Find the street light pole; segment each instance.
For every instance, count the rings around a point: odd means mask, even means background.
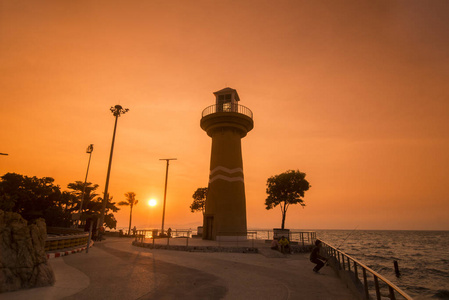
[[[115,122],[111,147],[109,161],[107,174],[104,194],[100,216],[99,225],[97,226],[103,226],[104,221],[104,217],[107,203],[109,199],[108,190],[110,174],[113,154],[113,153],[116,131],[118,117],[120,117],[120,115],[125,113],[129,111],[129,109],[125,108],[125,109],[120,105],[114,105],[116,106],[110,108],[111,111],[115,117]]]
[[[164,227],[165,215],[166,199],[167,187],[168,175],[169,161],[172,160],[178,160],[175,158],[171,158],[167,159],[159,159],[162,160],[166,160],[167,164],[166,165],[166,171],[165,184],[164,197],[163,210],[162,223],[161,234],[164,234]]]
[[[93,150],[93,144],[90,144],[85,152],[89,154],[89,157],[87,169],[84,183],[83,188],[81,199],[80,207],[79,212],[79,217],[77,221],[77,224],[78,226],[81,218],[83,206],[85,192],[88,175],[91,158],[91,157]]]

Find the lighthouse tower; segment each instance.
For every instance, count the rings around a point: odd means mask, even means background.
[[[200,125],[212,139],[209,182],[203,225],[203,239],[235,241],[246,240],[247,233],[246,210],[246,205],[241,144],[241,138],[245,137],[249,131],[253,129],[253,116],[251,110],[239,104],[240,99],[236,90],[228,87],[214,93],[216,97],[215,105],[210,106],[203,110]]]

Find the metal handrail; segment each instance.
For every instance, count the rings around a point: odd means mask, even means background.
[[[239,236],[246,237],[246,240],[235,241],[231,240],[230,241],[222,240],[218,241],[219,245],[223,244],[227,244],[236,243],[241,245],[250,244],[254,249],[254,242],[258,240],[263,239],[258,236],[258,230],[248,230],[250,231],[234,232],[218,232],[217,235],[220,236],[236,235]],[[296,243],[300,246],[306,246],[308,247],[313,244],[316,239],[316,232],[312,231],[292,231],[289,236],[289,240]],[[135,237],[135,241],[144,242],[146,238],[151,240],[154,245],[154,239],[160,239],[160,236],[154,236],[153,233],[159,229],[152,229],[150,230],[137,230]],[[167,239],[167,245],[169,245],[169,239],[174,238],[185,238],[187,246],[189,242],[188,240],[192,238],[191,233],[193,232],[190,230],[176,230],[176,229],[171,232],[171,237],[163,236],[163,238]],[[182,236],[178,233],[187,233],[187,236]],[[269,231],[268,232],[268,240],[270,238]],[[293,237],[297,235],[297,239]]]
[[[381,296],[379,283],[379,279],[385,283],[388,286],[390,299],[395,300],[396,298],[395,292],[396,292],[405,299],[410,300],[414,300],[398,287],[387,279],[362,263],[356,259],[352,257],[332,246],[322,241],[323,247],[328,257],[334,256],[338,261],[340,269],[351,271],[351,263],[352,261],[354,275],[358,280],[358,267],[362,268],[363,283],[365,295],[366,299],[370,299],[369,292],[368,280],[366,272],[367,271],[373,275],[374,285],[375,285],[376,299],[380,300]]]
[[[206,107],[202,112],[202,117],[216,113],[228,113],[230,112],[242,114],[247,116],[253,119],[253,114],[251,110],[243,105],[229,103],[231,104],[227,107],[222,104],[218,105],[216,104]]]
[[[289,237],[290,241],[298,241],[298,245],[300,243],[302,243],[302,246],[309,245],[313,245],[313,244],[316,239],[316,232],[312,231],[292,231],[289,233]],[[298,239],[296,239],[295,240],[294,235],[298,235]],[[306,235],[307,237],[307,238],[305,237]],[[307,239],[307,243],[306,241]]]
[[[302,246],[309,245],[313,245],[316,239],[316,232],[314,231],[290,231],[288,237],[290,241],[298,242],[298,245],[302,243]],[[274,234],[270,237],[270,233],[274,232],[271,230],[266,230],[267,234],[267,239],[269,240],[273,238]]]

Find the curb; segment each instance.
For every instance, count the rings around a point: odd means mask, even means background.
[[[57,252],[51,253],[47,253],[46,255],[47,259],[50,259],[65,256],[76,253],[81,252],[84,250],[86,250],[87,246],[82,246],[84,247],[69,250]],[[94,244],[94,242],[92,240],[90,246],[91,248]]]

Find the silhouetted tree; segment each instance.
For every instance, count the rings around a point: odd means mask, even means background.
[[[69,203],[73,200],[67,192],[61,193],[59,186],[53,184],[54,179],[50,177],[45,177],[41,178],[24,176],[14,173],[7,173],[1,177],[0,188],[0,208],[7,211],[12,211],[21,214],[24,219],[31,221],[37,218],[41,217],[45,219],[47,226],[69,226],[71,221],[71,211]]]
[[[98,187],[98,184],[93,184],[87,181],[84,195],[83,208],[83,212],[80,218],[84,223],[87,218],[99,218],[102,206],[102,198],[97,196],[99,195],[95,192]],[[115,202],[112,202],[113,197],[109,197],[105,212],[104,224],[98,224],[98,226],[104,226],[112,229],[116,227],[117,222],[113,214],[120,209],[115,206]],[[75,211],[79,210],[82,193],[84,185],[84,182],[80,181],[76,181],[73,183],[69,183],[67,188],[71,189],[71,194],[77,198],[77,203],[75,207]]]
[[[126,198],[126,201],[121,201],[117,204],[120,205],[130,206],[130,213],[129,226],[128,235],[130,235],[132,219],[132,214],[133,206],[138,204],[138,200],[135,199],[136,194],[133,192],[129,192],[124,194]]]
[[[304,200],[300,197],[304,197],[304,193],[310,188],[309,182],[305,178],[306,174],[299,171],[290,170],[283,173],[271,177],[267,179],[267,186],[266,193],[269,195],[265,201],[266,209],[269,210],[279,205],[282,213],[282,223],[281,228],[284,229],[286,214],[289,205],[294,204],[299,204],[304,207],[305,205]]]
[[[109,228],[114,229],[116,228],[117,222],[113,213],[116,213],[119,209],[115,204],[117,203],[113,202],[112,201],[113,197],[110,196],[106,205],[104,220],[104,224],[99,224],[99,226],[104,225],[104,226]],[[98,220],[101,212],[103,198],[99,197],[97,197],[89,203],[87,205],[86,210],[86,215],[87,217],[91,216],[96,217]]]
[[[86,182],[83,204],[83,211],[80,217],[81,223],[83,224],[88,216],[86,210],[87,204],[94,200],[99,195],[95,192],[98,187],[98,184],[93,184],[89,182]],[[71,190],[70,192],[77,200],[75,206],[75,211],[79,211],[81,203],[82,192],[84,187],[84,182],[80,181],[76,181],[68,184],[67,187]]]
[[[201,211],[203,214],[204,216],[205,210],[205,204],[207,196],[208,188],[198,188],[194,193],[192,197],[194,199],[190,207],[192,213],[197,211]]]
[[[68,185],[68,188],[72,190],[62,192],[59,186],[54,184],[54,179],[50,177],[36,178],[38,177],[30,177],[13,173],[7,173],[1,177],[0,186],[0,210],[15,212],[21,214],[24,219],[31,221],[37,218],[41,217],[45,219],[47,226],[69,227],[72,223],[72,213],[79,210],[81,191],[82,193],[83,182],[77,181]],[[91,185],[89,182],[86,188],[85,201],[86,205],[84,215],[87,216],[99,216],[101,209],[101,199],[94,192],[98,185]],[[116,228],[116,220],[113,214],[119,210],[111,200],[107,205],[107,209],[105,219],[106,226],[110,228]]]

